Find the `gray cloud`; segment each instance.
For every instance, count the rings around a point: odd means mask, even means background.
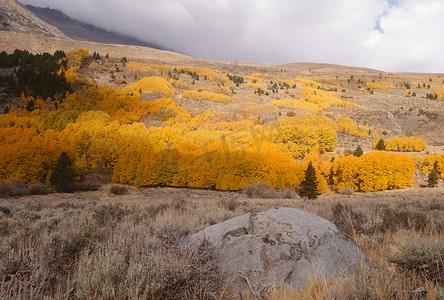
[[[60,9],[73,18],[128,35],[197,57],[229,61],[249,61],[262,63],[319,62],[375,68],[388,71],[444,72],[444,30],[444,3],[440,0],[334,0],[274,0],[128,0],[21,0],[23,3]]]

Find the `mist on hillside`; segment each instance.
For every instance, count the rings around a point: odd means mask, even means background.
[[[383,0],[349,1],[345,0],[329,1],[324,0],[308,1],[236,1],[232,0],[206,1],[192,0],[185,2],[172,0],[160,1],[152,0],[148,1],[136,0],[130,3],[121,1],[96,1],[22,0],[23,3],[60,9],[72,18],[137,38],[141,40],[196,57],[228,61],[246,61],[276,64],[295,62],[318,62],[375,68],[393,72],[397,71],[422,72],[442,72],[444,68],[444,59],[441,52],[444,47],[443,26],[444,2],[437,0],[418,1],[410,0]]]

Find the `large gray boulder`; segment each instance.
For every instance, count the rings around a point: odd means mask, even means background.
[[[263,212],[246,214],[206,228],[190,237],[188,242],[195,243],[202,243],[205,239],[216,248],[216,255],[221,267],[229,281],[231,291],[235,294],[250,292],[258,294],[272,287],[297,288],[304,288],[311,278],[320,278],[328,280],[338,276],[353,275],[360,262],[362,254],[354,242],[342,234],[334,224],[318,216],[297,209],[280,207]]]

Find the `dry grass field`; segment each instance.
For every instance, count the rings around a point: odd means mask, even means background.
[[[293,207],[314,213],[331,221],[357,242],[369,259],[356,278],[339,278],[333,282],[327,282],[320,278],[313,278],[310,286],[301,291],[272,290],[261,296],[265,299],[412,299],[414,291],[422,287],[428,291],[426,299],[437,299],[444,296],[443,284],[444,230],[444,191],[442,187],[412,191],[406,190],[362,194],[350,193],[324,195],[315,200],[302,199],[296,196],[291,199],[277,199],[249,198],[245,192],[232,192],[163,188],[139,189],[133,187],[106,185],[97,191],[69,194],[57,194],[0,200],[0,235],[0,275],[3,279],[0,288],[0,298],[22,299],[51,297],[57,299],[217,299],[237,298],[227,290],[226,280],[213,258],[211,244],[192,249],[184,241],[186,236],[213,224],[253,211],[261,211],[278,206]],[[257,190],[259,196],[263,191]]]

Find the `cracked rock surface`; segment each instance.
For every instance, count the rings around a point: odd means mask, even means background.
[[[341,233],[334,224],[318,216],[297,209],[280,207],[263,212],[246,214],[206,228],[190,237],[190,242],[198,243],[206,239],[214,246],[217,252],[217,258],[229,281],[232,292],[236,294],[250,290],[254,294],[258,294],[272,287],[298,288],[303,287],[308,283],[310,277],[318,276],[328,279],[339,276],[353,275],[362,257],[362,253],[353,241]]]

